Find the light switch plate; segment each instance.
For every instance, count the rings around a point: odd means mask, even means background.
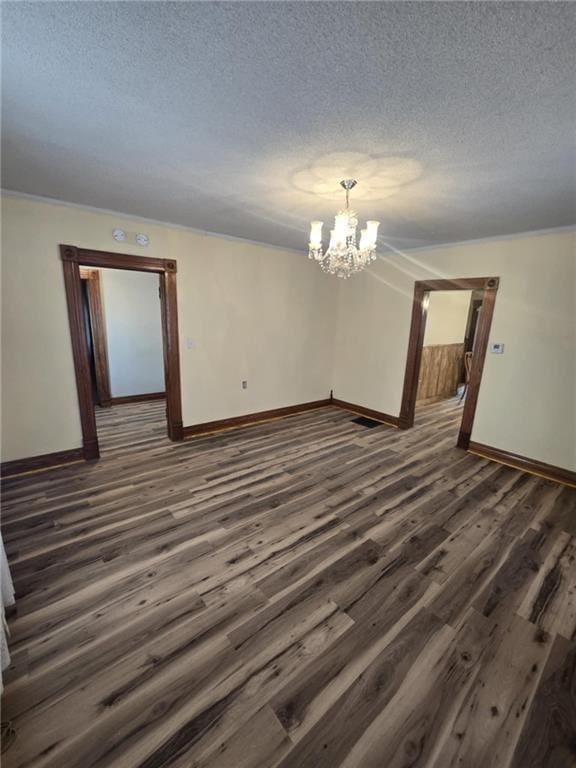
[[[492,342],[494,343],[490,343],[489,348],[490,353],[495,354],[503,354],[505,346],[504,343],[496,342]]]

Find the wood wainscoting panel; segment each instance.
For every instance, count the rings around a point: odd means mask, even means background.
[[[423,347],[417,393],[417,402],[428,401],[450,397],[454,395],[463,378],[464,343],[457,344],[432,345]]]

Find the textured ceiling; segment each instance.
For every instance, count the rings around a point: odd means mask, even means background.
[[[327,2],[3,2],[3,187],[293,248],[306,249],[309,219],[330,221],[338,204],[338,179],[354,174],[360,182],[352,197],[360,217],[382,220],[380,241],[402,248],[555,227],[575,223],[574,127],[576,122],[576,5],[569,2]]]

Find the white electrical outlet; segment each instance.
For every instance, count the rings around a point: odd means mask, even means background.
[[[246,380],[242,380],[242,389],[247,389],[247,382]]]
[[[490,353],[495,354],[503,354],[505,346],[504,343],[495,342],[491,342],[493,343],[490,343],[489,348]]]

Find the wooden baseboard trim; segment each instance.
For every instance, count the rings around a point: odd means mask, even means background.
[[[166,399],[166,392],[156,392],[154,393],[149,393],[116,397],[112,397],[110,400],[111,405],[134,403],[146,401]]]
[[[337,398],[332,398],[332,405],[336,406],[355,413],[383,423],[391,427],[399,428],[399,417],[392,416],[388,414],[341,400]]]
[[[564,484],[576,487],[576,472],[535,460],[501,449],[496,448],[472,441],[470,440],[467,451],[508,466]]]
[[[73,449],[46,454],[5,462],[0,465],[0,472],[3,478],[42,471],[48,469],[58,466],[74,463],[86,460],[85,452],[83,448]]]
[[[192,425],[183,427],[182,432],[184,439],[226,430],[236,429],[264,422],[282,418],[331,405],[331,401],[328,397],[327,399],[253,413],[251,414]]]

